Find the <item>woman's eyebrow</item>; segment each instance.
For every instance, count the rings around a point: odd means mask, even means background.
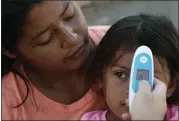
[[[51,26],[48,27],[41,31],[36,35],[33,37],[32,36],[32,40],[40,36],[48,30]],[[64,14],[66,11],[68,7],[70,2],[65,2],[66,4],[64,9],[61,15],[61,16],[64,15]]]

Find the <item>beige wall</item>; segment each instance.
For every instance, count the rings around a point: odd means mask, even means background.
[[[91,3],[93,2],[91,1],[75,1],[82,7],[83,7],[90,4]]]
[[[88,25],[110,25],[122,18],[126,16],[138,14],[142,12],[143,13],[150,13],[158,15],[164,15],[168,17],[173,21],[174,25],[178,28],[178,1],[149,1],[151,0],[145,1],[111,1],[101,1],[97,0],[99,1],[93,1],[90,5],[83,7],[83,11],[85,16],[88,23]],[[83,1],[81,2],[85,2],[87,1]]]

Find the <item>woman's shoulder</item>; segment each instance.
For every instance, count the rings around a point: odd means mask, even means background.
[[[7,73],[7,74],[3,76],[2,81],[2,89],[5,90],[7,90],[2,92],[4,92],[4,94],[8,93],[6,91],[11,92],[18,91],[19,87],[22,87],[22,89],[24,85],[25,86],[24,80],[17,74],[13,72],[11,72]]]
[[[14,115],[17,110],[15,109],[17,108],[14,108],[16,105],[18,101],[17,91],[16,93],[17,88],[16,88],[18,84],[18,82],[14,73],[10,72],[8,73],[3,77],[2,82],[2,101],[1,99],[2,103],[2,119],[5,120],[10,120],[14,119]]]
[[[14,106],[17,105],[21,100],[21,99],[25,93],[24,88],[25,90],[25,84],[21,77],[20,77],[16,74],[12,72],[10,72],[6,74],[2,79],[2,103],[5,103],[6,104],[4,108],[12,107],[16,107]]]
[[[7,74],[3,76],[2,81],[2,95],[5,96],[8,94],[14,94],[15,86],[17,86],[18,80],[17,82],[16,74],[12,72],[11,72],[7,73]]]
[[[103,26],[89,26],[88,28],[89,38],[94,41],[97,46],[101,40],[110,27],[110,26],[105,25]]]

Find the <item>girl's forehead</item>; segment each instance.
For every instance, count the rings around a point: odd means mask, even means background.
[[[118,65],[123,66],[129,68],[131,68],[132,61],[134,54],[133,52],[128,52],[120,51],[122,52],[118,51],[117,51],[114,58],[113,57],[112,65]]]
[[[133,58],[134,54],[134,52],[130,52],[130,51],[125,52],[123,51],[124,52],[117,51],[115,56],[112,62],[111,61],[111,65],[118,65],[123,66],[127,68],[131,68]],[[154,61],[154,66],[155,72],[160,73],[164,70],[165,67],[167,70],[167,64],[166,60],[155,56],[153,57]]]

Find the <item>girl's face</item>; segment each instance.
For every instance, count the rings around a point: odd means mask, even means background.
[[[122,114],[125,113],[129,113],[129,109],[128,108],[125,104],[125,102],[128,97],[129,83],[131,66],[134,53],[130,52],[128,52],[124,53],[119,59],[119,54],[122,54],[118,52],[117,52],[115,57],[110,65],[105,69],[104,76],[104,83],[105,87],[104,88],[104,92],[106,97],[107,104],[109,108],[117,117],[121,118]],[[154,59],[154,73],[155,77],[162,81],[167,85],[169,84],[169,72],[167,68],[167,65],[165,61],[161,65],[159,61],[155,56]]]
[[[89,51],[91,47],[91,42],[88,41],[88,36],[87,25],[83,14],[79,6],[75,2],[69,1],[44,1],[38,5],[34,6],[27,16],[27,20],[23,29],[23,33],[20,40],[17,44],[18,51],[21,57],[22,57],[27,61],[31,63],[32,65],[38,69],[46,71],[63,70],[61,71],[67,70],[71,70],[79,68],[84,61],[88,55]]]

